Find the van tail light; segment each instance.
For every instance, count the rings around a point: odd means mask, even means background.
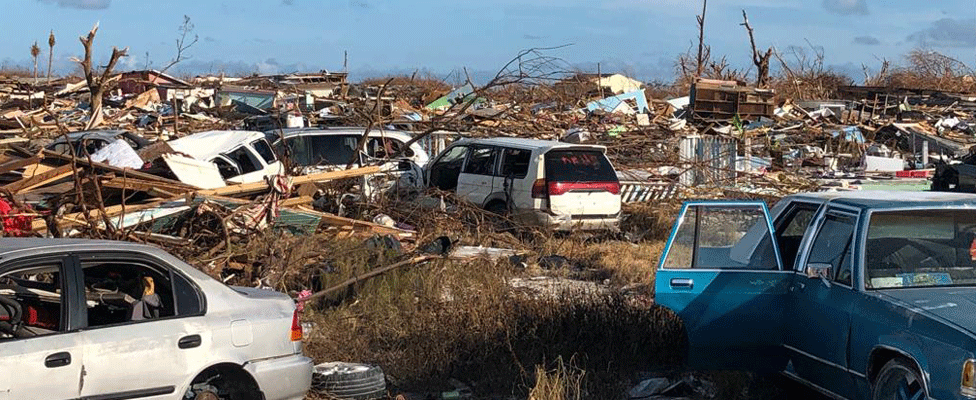
[[[303,331],[301,323],[301,312],[297,307],[293,313],[293,317],[290,336],[290,341],[301,341],[303,337]]]
[[[550,182],[548,185],[548,194],[552,196],[560,195],[572,191],[605,191],[618,196],[620,192],[620,186],[618,182]]]
[[[548,194],[548,188],[544,179],[538,179],[534,181],[532,188],[531,193],[532,198],[543,199],[547,198]]]

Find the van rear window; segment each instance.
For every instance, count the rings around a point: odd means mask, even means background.
[[[618,182],[616,173],[609,161],[602,152],[593,150],[557,150],[546,153],[545,158],[546,177],[549,182]]]

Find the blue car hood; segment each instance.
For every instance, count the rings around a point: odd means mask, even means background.
[[[903,303],[912,310],[942,318],[971,332],[976,333],[976,293],[976,288],[970,287],[934,287],[932,288],[896,289],[880,290],[879,294],[893,298]]]

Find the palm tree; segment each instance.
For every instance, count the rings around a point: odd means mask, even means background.
[[[52,30],[50,33],[48,42],[49,46],[49,62],[48,64],[47,79],[49,85],[51,81],[51,74],[53,55],[53,48],[56,43],[55,37]]]
[[[37,68],[38,64],[37,59],[41,51],[36,41],[35,41],[31,47],[30,52],[31,50],[31,56],[33,57],[34,65],[33,76],[34,74],[34,84],[37,85]]]

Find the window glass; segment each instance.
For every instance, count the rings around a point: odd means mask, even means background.
[[[268,143],[263,139],[259,139],[251,143],[252,146],[255,150],[268,164],[273,163],[276,159],[275,155],[272,149]]]
[[[331,165],[345,165],[359,153],[356,147],[359,137],[355,135],[309,135],[289,138],[285,140],[291,152],[292,161],[297,165],[302,166]]]
[[[240,170],[241,174],[245,174],[259,170],[259,165],[258,161],[254,159],[250,152],[245,147],[241,147],[231,152],[226,154],[226,156],[236,163]]]
[[[868,227],[865,257],[866,287],[876,289],[933,286],[976,286],[976,209],[934,209],[885,212],[876,212],[871,215]]]
[[[62,324],[63,306],[62,296],[63,291],[61,263],[53,263],[20,269],[0,275],[0,341],[21,338],[40,336],[55,333],[64,329]]]
[[[796,263],[796,258],[798,254],[800,245],[807,228],[815,215],[818,208],[817,204],[803,203],[793,203],[788,210],[783,213],[776,225],[776,235],[783,266],[788,269],[792,268]]]
[[[545,158],[545,167],[546,179],[551,182],[617,182],[618,178],[614,169],[607,158],[601,151],[591,150],[559,150],[546,153]]]
[[[512,177],[516,179],[521,179],[526,177],[529,167],[531,156],[531,150],[506,148],[502,150],[503,155],[500,176],[505,177]]]
[[[852,241],[856,217],[846,214],[828,213],[814,241],[806,264],[830,264],[832,276],[837,282],[852,286],[852,268],[853,264],[852,249]]]
[[[730,206],[708,205],[688,206],[687,212],[680,219],[671,248],[665,257],[664,268],[740,269],[751,270],[775,270],[778,266],[765,212],[759,205]]]
[[[202,311],[201,296],[192,284],[185,278],[175,273],[172,274],[173,282],[173,287],[176,300],[176,310],[179,315],[193,315],[198,314]]]
[[[497,152],[496,148],[492,147],[484,147],[478,146],[476,147],[472,147],[467,163],[464,168],[463,173],[479,175],[493,175]]]
[[[173,298],[173,290],[169,272],[143,263],[128,261],[97,261],[82,263],[87,303],[88,327],[95,327],[162,318],[176,315]]]

